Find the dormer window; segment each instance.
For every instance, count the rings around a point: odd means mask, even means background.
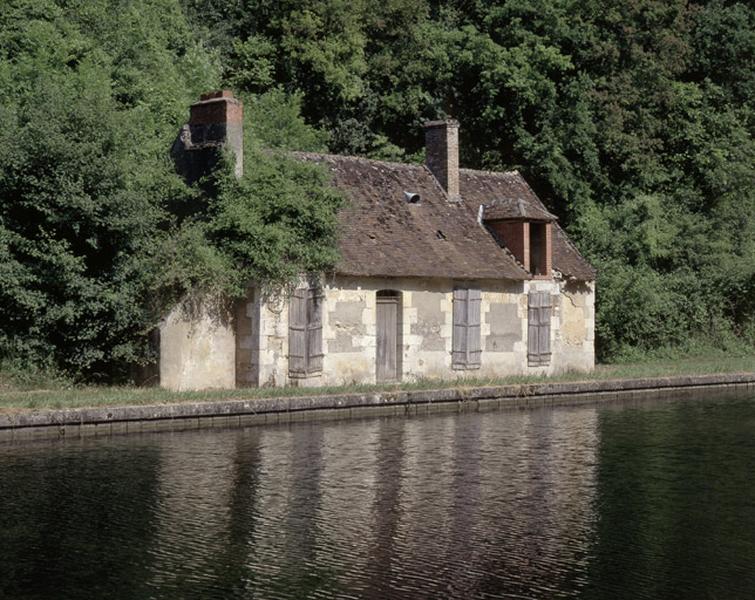
[[[542,207],[523,200],[511,201],[500,200],[483,206],[483,223],[494,236],[500,245],[505,246],[514,256],[523,268],[531,274],[533,278],[540,279],[550,278],[552,269],[552,223],[557,218]]]

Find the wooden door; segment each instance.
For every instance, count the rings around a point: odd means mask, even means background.
[[[376,329],[377,341],[376,364],[376,378],[378,382],[395,381],[399,380],[399,355],[398,351],[399,343],[400,308],[400,296],[394,292],[378,292],[377,298]]]

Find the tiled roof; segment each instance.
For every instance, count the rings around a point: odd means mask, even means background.
[[[566,276],[575,279],[583,281],[593,281],[596,277],[596,270],[579,252],[568,237],[566,233],[558,224],[554,223],[553,234],[553,244],[552,248],[553,256],[553,267]]]
[[[533,198],[519,194],[530,206],[529,210],[550,215],[518,173],[492,174],[478,171],[460,170],[462,202],[450,202],[435,178],[424,166],[385,162],[353,157],[298,152],[294,156],[323,164],[330,170],[333,184],[345,193],[348,201],[340,213],[340,243],[341,259],[336,268],[337,273],[348,275],[397,277],[404,276],[458,279],[529,279],[530,275],[517,262],[509,251],[499,245],[479,221],[481,204],[504,202],[518,194],[518,190],[526,190]],[[583,278],[587,271],[579,268],[581,260],[590,270],[590,279],[595,278],[591,268],[565,239],[565,235],[556,225],[554,239],[554,268],[574,277]],[[555,252],[565,244],[569,246],[557,255],[564,255],[566,271],[562,270]],[[407,193],[419,195],[419,202],[410,202]]]
[[[491,220],[509,218],[519,218],[519,210],[524,211],[526,219],[553,221],[557,218],[548,211],[518,171],[500,172],[460,169],[460,186],[462,199],[470,208],[479,210],[479,206],[483,204],[484,220]],[[552,264],[554,269],[566,276],[585,281],[595,280],[596,271],[579,252],[559,225],[553,222]]]
[[[523,178],[517,171],[501,172],[482,171],[467,169],[460,169],[460,185],[462,189],[467,191],[473,199],[484,207],[484,220],[511,219],[522,219],[552,221],[558,219],[545,208],[536,195]]]

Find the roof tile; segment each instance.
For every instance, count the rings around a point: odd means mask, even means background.
[[[523,198],[531,214],[550,214],[518,173],[491,173],[464,169],[460,171],[462,202],[451,202],[435,178],[424,166],[385,162],[354,157],[298,152],[294,156],[326,165],[331,173],[333,184],[346,194],[348,202],[340,212],[340,241],[341,259],[335,270],[343,275],[377,276],[406,276],[459,279],[530,279],[529,275],[505,248],[501,248],[478,220],[479,205],[488,203],[502,211],[512,199]],[[554,268],[577,278],[594,278],[594,272],[569,242],[557,225],[554,237]],[[420,202],[408,202],[405,192],[420,194]]]

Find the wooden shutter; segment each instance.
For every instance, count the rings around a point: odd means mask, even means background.
[[[541,364],[546,365],[550,363],[551,351],[550,347],[551,327],[551,296],[549,292],[541,292],[539,312],[539,352]]]
[[[289,306],[289,375],[299,377],[306,375],[307,369],[307,301],[308,290],[304,289],[296,289],[290,297]]]
[[[322,294],[318,288],[308,290],[307,305],[307,322],[306,327],[307,349],[307,359],[306,370],[308,374],[320,373],[322,370],[323,357],[322,344]]]
[[[466,366],[467,360],[467,289],[454,289],[453,296],[453,320],[452,343],[452,366],[455,368],[462,368]]]
[[[549,292],[543,292],[531,291],[528,297],[528,362],[530,366],[549,365],[551,354],[550,347],[551,297]]]
[[[400,379],[399,360],[400,350],[399,331],[401,300],[400,296],[396,294],[384,294],[378,293],[376,300],[376,375],[377,381],[395,381]]]
[[[531,365],[539,364],[539,296],[537,292],[530,292],[528,296],[528,363]]]
[[[452,344],[452,368],[473,368],[480,365],[481,351],[480,328],[480,316],[481,294],[479,289],[455,289],[453,293],[453,321]]]
[[[480,325],[481,315],[481,293],[479,289],[467,289],[467,367],[479,367],[481,358],[481,329]]]
[[[289,312],[289,375],[293,377],[301,377],[322,372],[323,361],[322,340],[322,294],[320,288],[302,288],[294,291],[290,299]]]

